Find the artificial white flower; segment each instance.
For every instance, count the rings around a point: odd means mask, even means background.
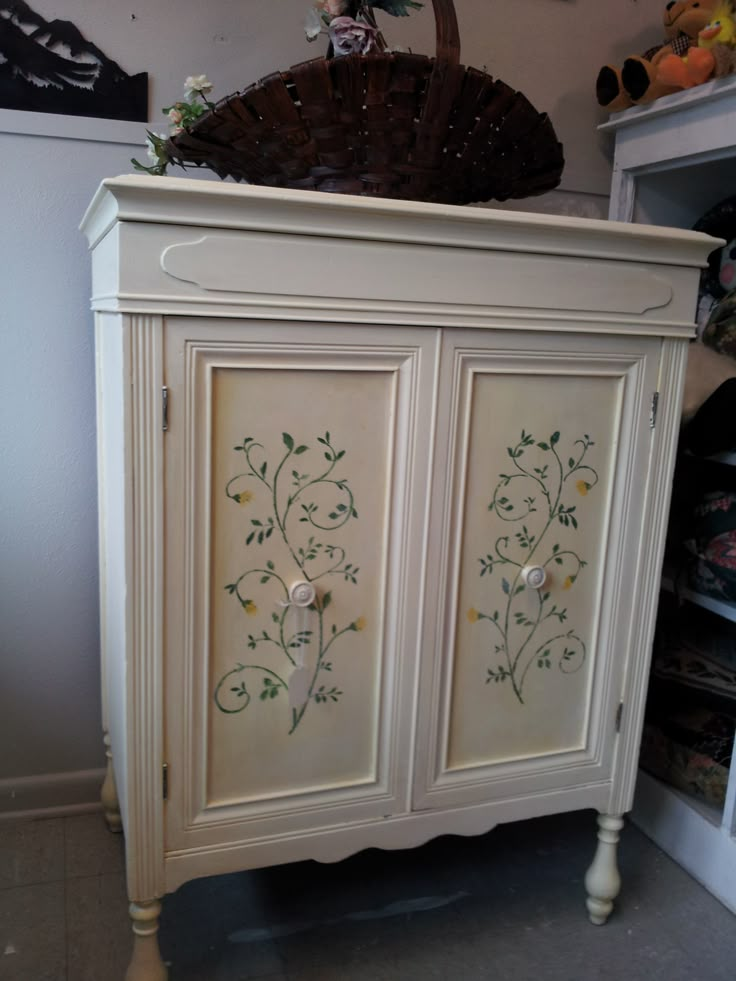
[[[304,28],[307,40],[310,42],[314,41],[320,34],[322,29],[322,21],[316,9],[311,7],[305,19]]]
[[[189,99],[198,94],[204,95],[210,92],[213,88],[212,83],[208,80],[206,75],[202,74],[200,75],[188,76],[185,81],[185,95]]]
[[[175,107],[172,107],[168,113],[168,118],[171,123],[177,126],[182,122],[183,117],[181,111]]]
[[[168,138],[167,134],[150,134],[146,140],[146,145],[147,155],[149,159],[153,164],[157,164],[161,163],[161,146]]]

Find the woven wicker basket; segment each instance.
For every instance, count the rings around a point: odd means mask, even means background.
[[[169,140],[166,148],[174,162],[208,167],[220,176],[254,184],[456,204],[525,197],[546,192],[558,185],[564,164],[562,149],[547,114],[539,114],[523,95],[481,71],[461,66],[458,25],[452,0],[433,0],[437,31],[436,58],[405,53],[383,53],[315,59],[271,75],[216,104],[188,130]]]

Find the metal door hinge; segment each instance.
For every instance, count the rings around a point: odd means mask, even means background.
[[[624,703],[620,702],[616,712],[615,723],[615,729],[616,733],[620,733],[621,729],[622,718]]]
[[[163,762],[162,767],[162,792],[163,800],[168,800],[168,764]]]
[[[162,429],[164,432],[168,431],[168,420],[169,398],[169,391],[167,386],[162,386]]]
[[[659,396],[659,392],[655,391],[652,396],[650,411],[650,428],[653,429],[655,428],[656,424]]]

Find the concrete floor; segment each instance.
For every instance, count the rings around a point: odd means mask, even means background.
[[[594,928],[586,919],[582,878],[594,851],[595,816],[587,812],[518,823],[476,838],[444,837],[415,850],[396,853],[367,851],[334,866],[310,862],[190,882],[165,900],[160,940],[164,958],[170,965],[170,981],[240,981],[261,978],[277,981],[551,981],[732,981],[736,975],[736,918],[632,826],[625,828],[619,854],[624,887],[608,925]],[[0,981],[122,981],[131,945],[123,878],[123,842],[108,832],[99,813],[68,818],[0,824]]]

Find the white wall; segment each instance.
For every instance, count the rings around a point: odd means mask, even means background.
[[[130,170],[129,156],[142,154],[143,127],[0,111],[0,160],[2,164],[2,255],[0,263],[0,460],[0,811],[93,800],[103,759],[99,731],[94,386],[89,264],[78,223],[99,181]],[[658,37],[659,4],[622,0],[515,0],[514,4],[485,0],[456,0],[465,63],[483,67],[525,93],[538,109],[548,111],[566,148],[568,164],[561,191],[515,207],[603,215],[610,174],[609,153],[594,128],[601,119],[592,90],[599,64],[645,47]],[[125,4],[91,0],[30,0],[43,17],[69,19],[128,72],[149,71],[155,123],[163,119],[156,108],[178,99],[186,74],[207,72],[220,97],[274,70],[323,53],[321,44],[307,46],[300,28],[309,0],[130,1]],[[434,24],[430,8],[402,22],[386,18],[389,41],[429,53],[433,50]],[[17,132],[24,129],[48,131],[60,127],[84,138],[72,139]],[[111,133],[131,144],[107,141]]]

